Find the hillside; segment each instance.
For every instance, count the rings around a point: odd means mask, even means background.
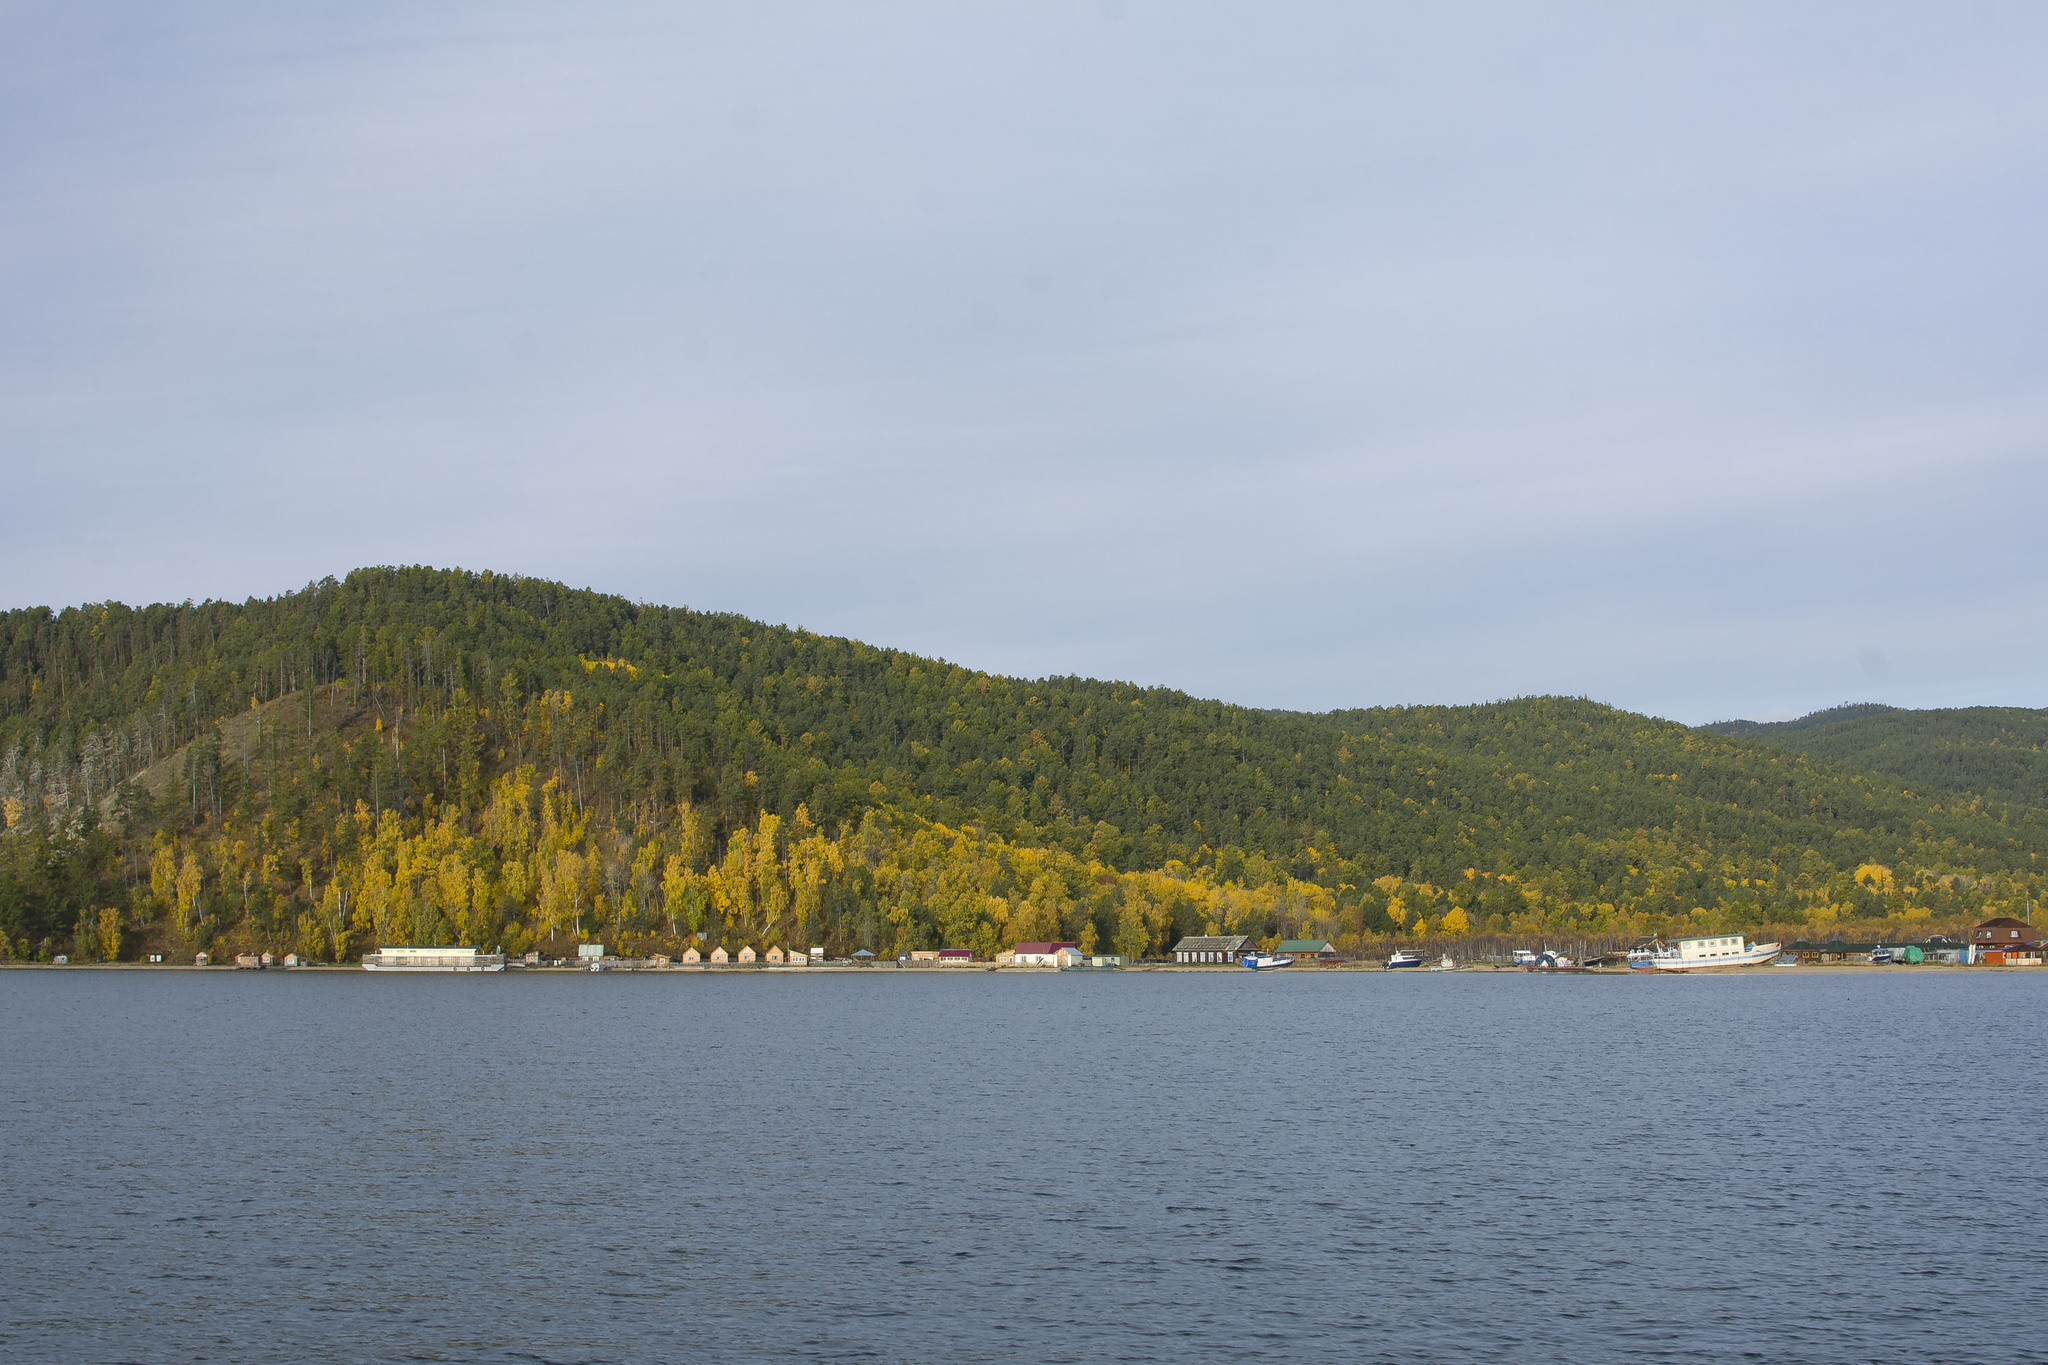
[[[366,570],[253,602],[11,611],[0,618],[0,925],[14,954],[263,943],[333,956],[404,938],[523,945],[599,935],[615,942],[819,942],[838,949],[1005,945],[1020,938],[1064,936],[1151,953],[1202,929],[1339,937],[1789,924],[1823,928],[1847,919],[1951,924],[2034,896],[2048,819],[2035,804],[1935,791],[1755,736],[1709,734],[1580,700],[1539,697],[1487,705],[1285,714],[1082,678],[1018,679],[733,616],[654,606],[524,578],[414,568]]]
[[[1983,707],[1915,711],[1881,705],[1865,704],[1832,708],[1791,721],[1775,723],[1732,721],[1701,727],[1709,732],[1757,740],[1781,749],[1896,778],[1911,791],[1985,797],[1997,801],[2048,808],[2048,711],[2019,708]]]

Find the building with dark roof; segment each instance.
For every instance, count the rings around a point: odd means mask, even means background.
[[[1248,936],[1191,936],[1183,939],[1171,950],[1176,963],[1187,965],[1220,964],[1240,963],[1245,954],[1254,950]]]
[[[2018,919],[2010,917],[1999,917],[1984,922],[1974,927],[1971,933],[1971,944],[1979,949],[2015,946],[2036,941],[2037,937],[2032,926]]]

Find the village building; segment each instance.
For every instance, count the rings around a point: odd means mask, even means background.
[[[737,962],[744,964],[750,964],[757,961],[757,955],[750,945],[744,945],[739,951]]]
[[[910,961],[914,963],[936,963],[938,959],[938,950],[912,950],[909,955]]]
[[[2023,921],[2010,917],[1998,917],[1975,926],[1971,933],[1971,945],[1978,950],[2016,946],[2036,941],[2037,936],[2033,928]]]
[[[782,949],[778,945],[769,947],[763,959],[770,965],[782,965],[786,959]]]
[[[694,965],[702,962],[702,954],[693,946],[686,949],[680,960],[685,964]]]
[[[1080,950],[1077,946],[1067,945],[1060,947],[1053,955],[1055,966],[1062,968],[1079,965],[1087,965],[1090,961],[1090,955]]]
[[[1974,927],[1971,933],[1970,951],[1975,961],[1994,966],[2039,966],[2044,962],[2040,932],[2026,922],[2010,917],[1997,917]]]
[[[721,965],[729,962],[729,955],[722,945],[712,950],[709,960],[713,965]]]
[[[1012,951],[1012,963],[1017,966],[1035,966],[1052,967],[1060,965],[1058,955],[1061,950],[1073,950],[1077,946],[1071,942],[1056,942],[1028,941],[1017,943]]]
[[[1289,956],[1299,960],[1311,960],[1321,962],[1336,962],[1342,960],[1333,943],[1326,939],[1289,939],[1281,941],[1275,951],[1280,955]]]
[[[973,950],[964,948],[939,949],[935,957],[939,965],[973,965]]]
[[[1248,936],[1234,936],[1191,936],[1183,939],[1171,950],[1175,962],[1182,965],[1239,964],[1246,954],[1254,950]]]

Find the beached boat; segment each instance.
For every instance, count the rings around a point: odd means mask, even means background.
[[[364,969],[374,971],[427,972],[502,972],[506,966],[504,954],[483,954],[471,947],[437,946],[387,946],[374,953],[364,955],[361,960]]]
[[[1386,965],[1387,969],[1415,968],[1423,965],[1423,958],[1419,952],[1408,950],[1396,950],[1391,953]]]
[[[1667,945],[1655,940],[1629,951],[1630,970],[1678,972],[1764,965],[1779,955],[1782,945],[1777,942],[1759,945],[1747,942],[1741,934],[1681,939]]]
[[[1446,954],[1441,957],[1440,962],[1430,966],[1427,970],[1435,972],[1455,971],[1457,964],[1450,955]]]
[[[1256,971],[1287,967],[1293,965],[1295,959],[1290,956],[1254,953],[1246,955],[1242,960],[1244,967]]]

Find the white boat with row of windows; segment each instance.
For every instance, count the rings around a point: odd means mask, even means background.
[[[501,953],[493,954],[480,953],[473,947],[439,946],[384,946],[377,952],[364,955],[361,960],[364,970],[407,972],[503,972],[507,958]]]
[[[1764,965],[1777,957],[1781,949],[1781,943],[1752,944],[1741,934],[1680,939],[1668,944],[1654,939],[1629,950],[1628,965],[1631,970],[1676,972]]]

